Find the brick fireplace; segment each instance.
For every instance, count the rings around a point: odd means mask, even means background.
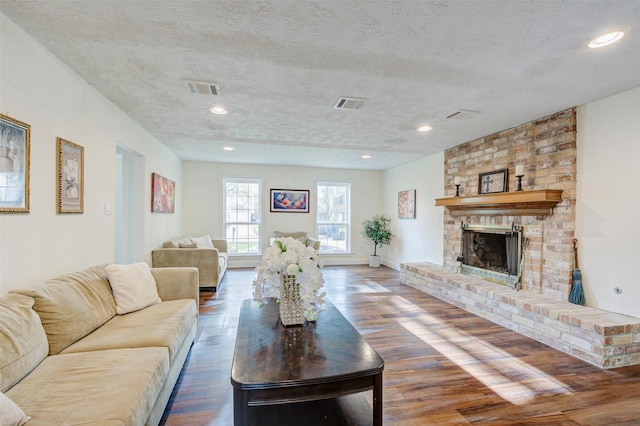
[[[445,198],[436,200],[436,205],[444,207],[444,266],[425,263],[401,264],[400,278],[403,282],[456,306],[600,367],[611,368],[640,363],[640,321],[635,318],[590,307],[575,305],[568,302],[574,265],[574,246],[577,150],[576,145],[576,109],[571,108],[526,124],[445,150]],[[517,286],[508,283],[496,284],[494,279],[465,273],[462,260],[466,255],[469,259],[475,255],[462,248],[464,241],[477,246],[500,246],[504,242],[484,241],[465,234],[465,229],[497,229],[504,233],[517,229],[519,233],[515,244],[523,250],[516,255],[521,264],[513,265],[513,257],[504,263],[496,253],[477,262],[487,270],[499,269],[502,275],[518,275]],[[478,174],[508,169],[508,192],[478,196]],[[514,193],[517,183],[514,173],[517,165],[524,165],[523,192]],[[461,179],[460,196],[456,198],[455,177]],[[476,203],[484,204],[470,208],[463,203]]]
[[[576,167],[576,110],[573,108],[473,141],[445,150],[445,197],[455,196],[454,177],[461,177],[461,195],[478,194],[478,174],[507,168],[509,172],[509,192],[515,191],[517,182],[514,174],[516,165],[524,165],[525,175],[522,182],[522,190],[562,189],[562,200],[555,208],[552,215],[542,216],[506,216],[486,215],[452,216],[447,208],[444,213],[444,266],[451,271],[456,271],[461,267],[458,258],[462,250],[462,223],[472,226],[521,226],[528,244],[524,251],[521,282],[523,290],[545,295],[560,300],[567,300],[571,286],[571,273],[574,265],[573,245],[575,225]]]

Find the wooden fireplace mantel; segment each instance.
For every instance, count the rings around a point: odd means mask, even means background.
[[[538,190],[496,193],[454,197],[446,198],[440,198],[435,200],[435,206],[443,206],[447,208],[452,216],[477,215],[529,215],[533,216],[546,215],[551,215],[555,206],[562,200],[562,190],[546,189],[544,190]]]

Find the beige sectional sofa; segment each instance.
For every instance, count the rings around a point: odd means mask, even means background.
[[[216,290],[226,272],[228,259],[227,246],[227,241],[223,239],[212,239],[207,236],[194,238],[187,236],[164,242],[162,248],[152,250],[152,263],[154,268],[177,267],[196,267],[199,271],[199,282],[200,287],[212,287]]]
[[[194,268],[174,268],[150,269],[144,264],[158,299],[147,307],[125,314],[118,314],[122,292],[114,294],[108,276],[115,280],[105,265],[93,267],[53,279],[32,287],[12,290],[0,298],[0,392],[32,418],[26,426],[49,425],[158,425],[196,334],[198,311],[198,271]]]

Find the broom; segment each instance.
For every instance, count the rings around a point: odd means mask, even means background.
[[[577,239],[574,239],[575,265],[572,276],[573,280],[573,284],[570,293],[569,298],[569,302],[581,305],[585,305],[585,300],[583,288],[582,283],[582,278],[581,273],[578,266],[578,244]]]

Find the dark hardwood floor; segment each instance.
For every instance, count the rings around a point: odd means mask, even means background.
[[[463,425],[467,424],[518,425],[640,425],[640,365],[612,370],[603,370],[487,321],[400,283],[398,271],[383,267],[324,267],[327,296],[385,360],[384,383],[384,421],[386,425]],[[161,423],[165,425],[233,425],[233,405],[230,371],[240,305],[243,300],[251,297],[254,271],[250,269],[228,270],[218,293],[202,291],[200,295],[200,319],[197,337]],[[302,407],[294,425],[307,425]],[[372,392],[365,392],[361,398],[370,402]]]

